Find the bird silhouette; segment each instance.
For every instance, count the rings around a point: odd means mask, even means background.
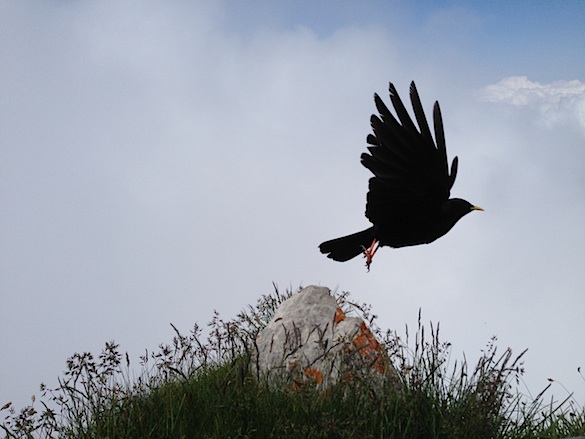
[[[454,157],[449,171],[442,118],[438,102],[434,103],[433,116],[435,140],[432,135],[414,82],[410,86],[410,97],[418,128],[410,117],[393,84],[389,85],[390,98],[397,117],[393,115],[378,95],[374,95],[375,104],[380,116],[372,115],[370,120],[373,132],[367,136],[368,152],[361,155],[361,163],[375,175],[370,178],[365,215],[372,224],[368,229],[346,236],[323,242],[319,247],[320,251],[333,260],[344,262],[361,254],[365,255],[368,271],[377,250],[384,245],[396,248],[430,243],[444,235],[464,216],[474,210],[484,210],[462,199],[449,197],[457,175],[458,157]]]

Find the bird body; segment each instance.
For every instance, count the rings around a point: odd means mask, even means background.
[[[389,87],[390,96],[397,118],[393,116],[378,95],[373,96],[380,116],[372,115],[370,121],[374,133],[367,136],[368,152],[361,155],[361,163],[375,175],[370,178],[365,214],[373,226],[363,231],[324,242],[319,246],[320,251],[336,261],[346,261],[364,252],[368,269],[374,254],[380,246],[388,246],[396,248],[431,243],[448,232],[463,216],[474,210],[484,210],[462,199],[449,197],[457,174],[458,158],[454,158],[449,172],[441,113],[438,103],[434,104],[433,117],[436,142],[430,131],[415,84],[411,82],[410,96],[418,128],[411,119],[392,83]]]

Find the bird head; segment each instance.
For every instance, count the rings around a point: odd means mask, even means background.
[[[443,232],[445,233],[453,227],[462,217],[475,210],[482,211],[485,209],[474,205],[465,200],[457,198],[452,198],[443,203],[441,210],[442,224]]]
[[[484,211],[484,209],[478,206],[472,204],[465,200],[457,198],[451,198],[446,201],[443,205],[443,214],[447,215],[450,213],[458,213],[462,216],[475,210]]]

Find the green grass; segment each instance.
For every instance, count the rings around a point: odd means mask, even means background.
[[[18,412],[9,403],[1,410],[6,414],[1,426],[7,438],[50,437],[79,438],[426,438],[559,438],[585,433],[585,411],[571,397],[559,402],[544,400],[548,387],[531,400],[515,390],[523,372],[522,353],[515,357],[510,349],[498,352],[495,338],[489,342],[477,364],[471,368],[464,359],[451,365],[450,344],[439,341],[439,327],[430,326],[427,336],[420,320],[413,340],[407,332],[403,341],[395,332],[383,333],[376,328],[367,306],[351,306],[347,294],[338,295],[346,311],[357,310],[372,327],[386,347],[398,375],[391,380],[372,380],[362,374],[357,379],[322,389],[315,382],[284,375],[280,382],[267,382],[255,373],[254,341],[258,332],[269,320],[279,303],[292,294],[276,292],[262,297],[256,305],[229,322],[214,314],[206,337],[198,325],[186,336],[173,327],[175,334],[171,344],[159,346],[159,351],[141,356],[139,376],[131,379],[130,360],[114,342],[109,342],[97,359],[91,353],[75,354],[67,360],[67,368],[54,390],[41,385],[41,398]]]

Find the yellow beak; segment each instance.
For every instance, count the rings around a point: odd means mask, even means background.
[[[484,211],[484,209],[478,206],[472,206],[471,209],[472,210]]]

